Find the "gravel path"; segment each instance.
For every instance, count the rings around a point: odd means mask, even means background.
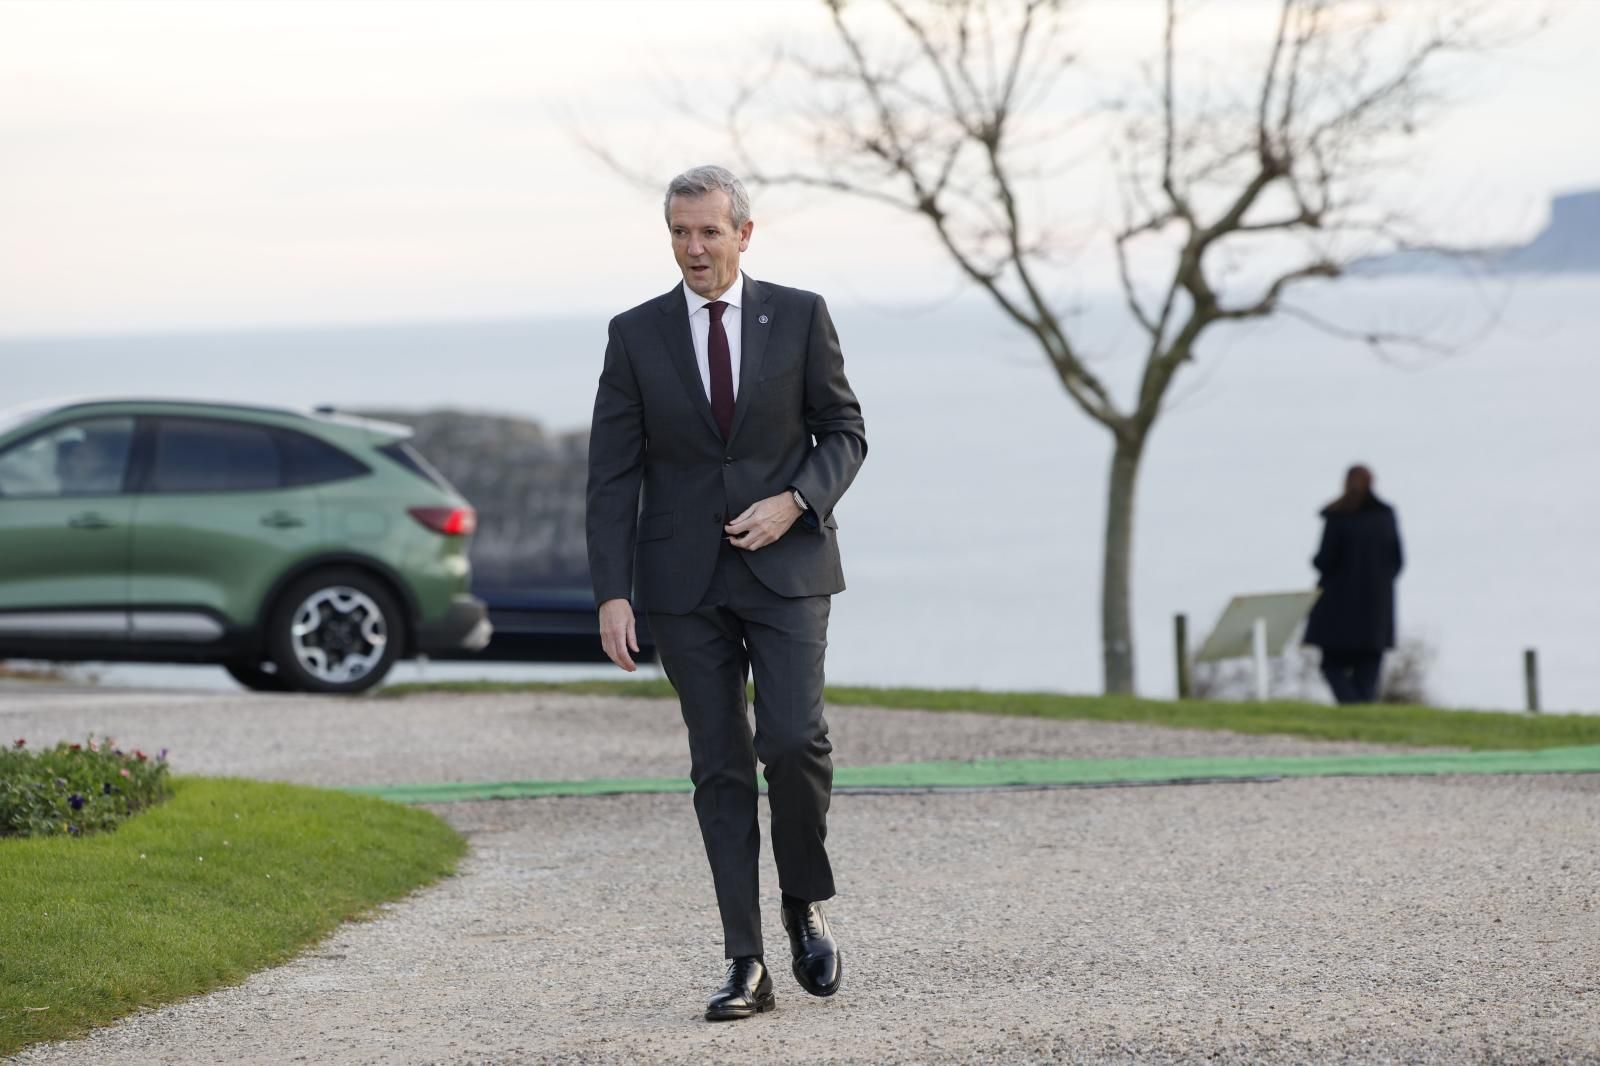
[[[1206,786],[836,797],[830,822],[842,893],[830,912],[846,953],[846,987],[831,1001],[807,998],[788,977],[774,905],[765,916],[778,985],[778,1011],[743,1023],[706,1025],[699,1010],[720,977],[717,921],[688,796],[640,795],[456,804],[436,809],[473,841],[461,876],[346,927],[302,958],[210,995],[138,1016],[79,1041],[26,1051],[16,1063],[485,1063],[1600,1062],[1600,774],[1562,777],[1331,779]],[[670,704],[564,697],[433,698],[356,704],[294,699],[55,694],[24,701],[0,691],[0,735],[38,738],[112,729],[128,743],[174,746],[181,771],[340,781],[426,779],[435,758],[468,779],[682,772]],[[829,714],[849,762],[968,755],[1280,754],[1306,750],[1305,742],[1117,726],[840,708]]]
[[[688,775],[687,739],[676,704],[670,701],[559,694],[419,695],[397,700],[355,700],[245,694],[64,691],[0,689],[0,738],[26,737],[37,745],[94,734],[114,736],[121,745],[155,751],[168,747],[175,772],[249,776],[322,785],[351,785]],[[1395,750],[1374,745],[1131,725],[839,706],[826,711],[838,766],[953,758],[1111,758],[1115,757],[1331,754]]]

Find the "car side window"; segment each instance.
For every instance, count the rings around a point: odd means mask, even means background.
[[[268,490],[283,486],[284,462],[269,426],[217,419],[164,417],[157,419],[147,492],[185,493]]]
[[[28,497],[63,497],[115,495],[123,492],[135,422],[132,417],[105,417],[64,424],[27,438],[0,453],[0,494],[7,498]]]
[[[301,432],[280,428],[273,430],[285,463],[284,485],[294,487],[320,484],[355,477],[370,473],[370,467],[332,445]]]

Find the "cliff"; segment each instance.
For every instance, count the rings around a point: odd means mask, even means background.
[[[1531,241],[1518,246],[1471,249],[1450,252],[1407,250],[1356,261],[1349,269],[1353,275],[1379,275],[1456,273],[1529,274],[1544,275],[1600,272],[1600,190],[1589,190],[1554,197],[1548,223]]]
[[[1600,189],[1555,197],[1552,201],[1550,219],[1544,230],[1525,245],[1502,252],[1493,262],[1492,268],[1498,272],[1551,273],[1600,272]]]

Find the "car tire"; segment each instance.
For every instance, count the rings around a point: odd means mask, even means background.
[[[278,599],[269,617],[266,639],[270,658],[291,690],[329,694],[357,694],[378,685],[399,657],[406,640],[406,622],[398,601],[383,583],[363,571],[343,568],[315,572],[294,581]]]
[[[270,672],[262,664],[246,661],[232,661],[223,664],[228,674],[236,681],[247,689],[257,692],[285,692],[290,690],[286,679],[274,669]]]

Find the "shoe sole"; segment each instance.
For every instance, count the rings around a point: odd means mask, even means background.
[[[835,955],[837,971],[836,979],[831,987],[819,989],[812,986],[803,977],[799,959],[795,960],[792,965],[792,970],[797,982],[808,994],[820,998],[825,998],[835,995],[842,983],[842,952],[836,950]]]
[[[712,1022],[738,1020],[751,1017],[758,1013],[765,1013],[774,1010],[776,1005],[775,994],[769,994],[766,998],[757,1001],[754,1007],[726,1008],[719,1010],[708,1009],[705,1014],[705,1019]]]

